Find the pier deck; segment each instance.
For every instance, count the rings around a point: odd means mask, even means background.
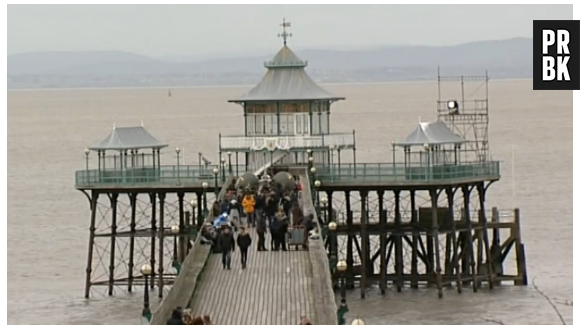
[[[300,250],[257,252],[257,236],[255,229],[251,229],[252,243],[248,256],[248,266],[244,271],[241,267],[239,248],[233,253],[231,270],[224,270],[221,261],[221,253],[210,255],[191,302],[192,313],[196,315],[210,314],[214,324],[239,325],[265,325],[298,324],[301,316],[306,316],[312,320],[316,321],[316,312],[314,308],[313,281],[312,268],[308,251]],[[266,247],[270,250],[270,239],[268,234],[266,241]]]

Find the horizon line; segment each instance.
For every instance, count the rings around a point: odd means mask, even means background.
[[[343,52],[352,51],[369,51],[392,47],[415,47],[438,48],[446,48],[455,47],[468,44],[521,39],[528,39],[533,40],[533,37],[521,36],[513,36],[499,39],[485,39],[473,41],[469,41],[447,45],[404,44],[363,45],[352,46],[344,45],[330,45],[318,47],[312,46],[301,46],[294,48],[298,51],[306,51],[319,50]],[[180,54],[150,55],[132,51],[120,50],[36,50],[32,51],[16,52],[12,53],[8,52],[6,56],[41,53],[90,53],[101,52],[122,53],[133,54],[160,60],[164,57],[196,57],[219,56],[252,57],[258,57],[267,56],[267,54],[258,55],[247,53],[254,51],[249,50],[245,53],[241,51],[238,55],[231,53],[220,53],[214,54],[210,53],[202,54]],[[352,49],[333,49],[331,48],[352,47]],[[260,50],[255,50],[255,52],[266,52],[265,48]],[[229,57],[221,57],[218,59],[226,59]],[[207,60],[202,58],[196,60]]]

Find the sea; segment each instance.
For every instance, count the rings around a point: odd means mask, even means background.
[[[249,86],[224,87],[172,88],[170,98],[167,88],[34,90],[8,91],[8,232],[8,324],[141,324],[142,290],[130,294],[118,288],[112,298],[103,292],[94,291],[89,300],[83,299],[90,216],[87,198],[74,188],[74,172],[85,168],[84,149],[106,137],[114,126],[143,126],[173,149],[180,146],[185,164],[196,164],[198,151],[218,162],[218,134],[242,134],[244,128],[242,106],[226,102],[248,91]],[[573,204],[573,97],[571,91],[533,91],[531,80],[493,80],[489,81],[489,143],[493,158],[502,162],[501,180],[488,191],[487,205],[504,209],[521,208],[522,237],[525,241],[529,287],[506,286],[492,290],[483,289],[476,293],[467,288],[460,296],[455,290],[445,290],[441,301],[432,289],[404,290],[400,294],[390,288],[384,296],[372,287],[363,301],[358,290],[348,292],[349,320],[360,317],[368,324],[550,324],[573,323]],[[327,90],[346,99],[332,105],[331,130],[337,132],[356,130],[358,163],[389,161],[391,141],[407,136],[418,123],[437,119],[438,81],[401,83],[324,85]],[[461,95],[460,86],[455,84],[450,90],[467,100],[481,90],[480,86]]]

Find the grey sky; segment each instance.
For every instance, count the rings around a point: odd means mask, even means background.
[[[8,5],[8,53],[44,51],[120,50],[155,56],[166,55],[184,55],[260,53],[276,50],[281,44],[276,35],[282,30],[279,26],[283,17],[292,22],[291,31],[294,35],[289,42],[295,48],[304,48],[342,46],[354,47],[399,44],[448,45],[481,40],[532,36],[532,20],[537,19],[572,19],[572,5],[210,5]]]

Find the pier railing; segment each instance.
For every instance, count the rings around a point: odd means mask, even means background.
[[[305,214],[314,214],[314,222],[319,235],[318,239],[309,240],[309,254],[312,267],[313,281],[313,293],[315,297],[315,311],[316,315],[315,324],[324,325],[338,325],[337,313],[337,309],[332,282],[332,278],[329,265],[329,261],[322,237],[322,231],[312,199],[313,199],[310,187],[311,184],[308,175],[303,169],[300,175],[303,188],[302,192],[303,196],[303,206]]]
[[[81,170],[75,172],[75,184],[77,187],[86,186],[106,186],[110,185],[114,186],[147,185],[174,185],[199,183],[206,181],[209,183],[215,179],[213,172],[213,167],[209,167],[197,165],[163,165],[159,167],[147,167],[124,169],[103,169]],[[221,179],[222,172],[219,173]],[[226,175],[228,174],[226,168]]]
[[[274,144],[276,149],[302,149],[304,150],[331,146],[343,148],[352,148],[355,142],[353,133],[333,133],[331,134],[298,136],[294,135],[282,136],[245,136],[241,135],[235,136],[220,136],[220,145],[221,151],[261,150],[262,149],[266,150]]]
[[[155,325],[164,325],[169,318],[173,310],[178,306],[186,309],[194,293],[199,278],[202,273],[210,254],[210,246],[201,244],[203,237],[199,231],[195,242],[182,264],[181,270],[169,292],[158,306],[153,312],[150,324]],[[218,200],[222,200],[227,192],[228,188],[234,183],[234,176],[229,176],[223,186],[218,195]],[[205,219],[206,222],[213,222],[213,218],[210,213]]]
[[[411,165],[403,163],[374,163],[340,164],[326,165],[321,167],[317,167],[316,177],[323,182],[338,182],[361,181],[366,180],[376,182],[437,182],[443,180],[450,180],[484,178],[495,179],[499,178],[500,174],[500,163],[496,161],[485,162],[467,163],[444,165]]]

